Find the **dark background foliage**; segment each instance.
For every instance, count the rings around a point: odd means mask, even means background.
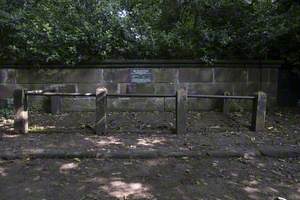
[[[174,0],[40,0],[0,0],[0,58],[2,62],[39,62],[76,64],[82,62],[96,62],[105,59],[119,59],[124,58],[128,59],[191,58],[206,61],[217,59],[282,59],[294,64],[300,64],[300,0]]]

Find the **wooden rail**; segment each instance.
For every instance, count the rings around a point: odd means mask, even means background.
[[[106,117],[107,107],[107,98],[131,98],[129,97],[138,98],[168,98],[172,97],[176,98],[176,126],[177,134],[184,134],[186,131],[186,125],[187,103],[189,98],[206,98],[223,99],[224,101],[223,110],[224,114],[228,114],[229,110],[228,105],[228,100],[233,99],[249,100],[253,101],[253,106],[251,126],[253,131],[260,131],[264,130],[266,113],[266,94],[263,92],[259,92],[252,96],[232,96],[227,92],[223,95],[188,95],[187,90],[182,88],[177,90],[176,94],[161,95],[149,94],[109,94],[106,88],[100,87],[96,89],[96,93],[72,93],[50,92],[45,92],[41,90],[31,91],[27,91],[20,89],[15,90],[14,95],[14,104],[15,112],[14,127],[17,132],[24,133],[28,133],[28,96],[47,96],[54,97],[55,104],[61,102],[57,97],[96,97],[96,118],[95,129],[98,134],[102,134],[106,133],[107,127]],[[56,111],[58,109],[50,109]]]

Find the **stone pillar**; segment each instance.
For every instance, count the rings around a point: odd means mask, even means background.
[[[14,110],[15,114],[14,119],[14,130],[19,133],[28,133],[28,108],[27,97],[25,94],[25,90],[20,89],[16,89],[18,90],[15,90],[13,95],[14,99]]]
[[[230,110],[230,99],[223,99],[223,113],[224,115],[228,115]],[[226,91],[224,92],[224,96],[230,96],[230,92]]]
[[[267,97],[266,93],[259,91],[259,92],[255,94],[255,98],[253,103],[252,120],[252,125],[251,123],[252,129],[253,131],[257,131],[257,132],[262,131],[266,128],[265,127],[266,109]]]
[[[62,97],[58,96],[51,96],[50,99],[50,110],[51,114],[60,114],[62,109]],[[51,89],[51,92],[58,92],[61,90],[59,89],[61,88],[57,87],[53,89]]]
[[[95,126],[96,134],[105,134],[106,132],[107,126],[106,119],[107,101],[107,89],[102,87],[100,87],[96,89],[96,119]]]
[[[187,108],[187,93],[186,89],[180,88],[182,89],[178,89],[176,95],[176,130],[177,134],[185,134],[186,132],[186,126]]]

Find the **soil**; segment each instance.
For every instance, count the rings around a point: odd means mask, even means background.
[[[300,175],[299,160],[291,159],[287,160],[261,159],[200,159],[171,159],[127,160],[101,160],[89,159],[81,160],[77,159],[71,160],[28,160],[2,161],[0,165],[0,200],[14,199],[33,200],[48,200],[67,199],[78,200],[113,199],[174,199],[178,200],[203,199],[275,199],[279,197],[287,199],[300,199]]]
[[[64,199],[179,199],[274,199],[280,197],[287,199],[300,199],[300,162],[298,158],[290,159],[280,159],[243,157],[232,159],[210,158],[195,159],[183,157],[181,158],[145,159],[38,159],[0,160],[0,200],[21,199],[39,200]],[[22,135],[14,133],[12,126],[13,119],[0,119],[0,132],[3,136],[0,140],[0,152],[40,152],[57,149],[69,151],[83,150],[88,151],[100,150],[108,152],[134,150],[151,151],[155,150],[172,151],[193,151],[200,152],[205,150],[252,149],[259,147],[300,147],[300,111],[295,109],[268,111],[266,126],[266,131],[258,133],[249,131],[251,113],[231,113],[228,117],[218,112],[189,112],[187,122],[188,126],[187,135],[174,135],[174,115],[170,113],[151,112],[147,113],[110,113],[108,117],[108,133],[103,136],[95,135],[93,128],[94,118],[94,113],[67,113],[59,115],[54,115],[30,112],[30,134]]]

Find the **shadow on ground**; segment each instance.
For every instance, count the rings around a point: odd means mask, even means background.
[[[182,159],[117,160],[82,160],[78,159],[70,160],[32,160],[2,161],[0,165],[0,191],[1,195],[0,199],[28,199],[32,200],[39,199],[116,199],[205,199],[274,199],[277,197],[283,197],[289,199],[300,199],[300,185],[299,181],[300,175],[299,166],[299,160],[247,159],[242,158],[236,159],[203,159],[201,160],[184,158]]]
[[[250,156],[233,159],[216,159],[212,158],[200,159],[181,158],[149,159],[82,159],[76,158],[71,160],[55,159],[24,159],[12,161],[0,160],[0,199],[28,199],[32,200],[41,199],[148,199],[273,199],[280,196],[289,199],[300,199],[300,179],[299,159],[278,159],[254,158]],[[300,117],[299,113],[291,111],[279,111],[268,114],[266,132],[260,133],[252,132],[248,130],[250,113],[232,113],[230,117],[225,117],[220,113],[215,112],[189,113],[188,120],[189,132],[185,135],[178,135],[172,134],[174,127],[174,116],[170,113],[112,113],[109,117],[109,133],[104,136],[98,136],[93,133],[92,126],[94,119],[93,113],[69,113],[56,116],[46,114],[30,113],[30,134],[20,135],[13,132],[11,119],[1,119],[0,128],[2,135],[0,142],[0,152],[42,152],[46,150],[57,149],[69,151],[91,151],[98,150],[108,152],[132,150],[138,149],[148,151],[158,150],[169,151],[190,151],[239,149],[270,145],[276,148],[280,145],[295,146],[299,147]]]

